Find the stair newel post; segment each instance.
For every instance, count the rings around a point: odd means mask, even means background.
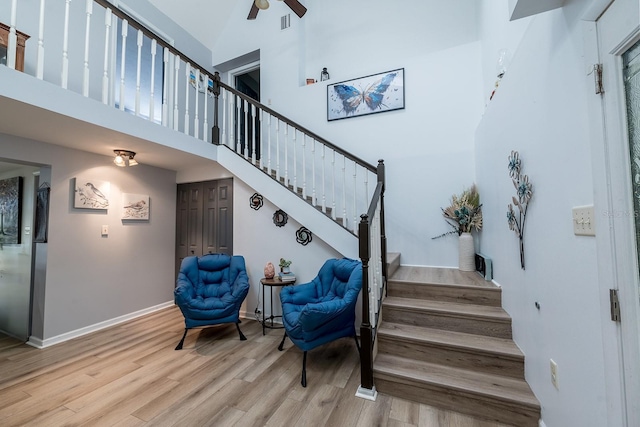
[[[360,353],[361,365],[361,388],[369,390],[373,390],[374,386],[373,381],[373,355],[372,326],[370,322],[369,283],[369,276],[368,272],[369,268],[370,251],[369,236],[370,228],[367,214],[362,214],[358,229],[359,241],[359,256],[362,262],[362,323],[360,329],[361,349]]]
[[[382,262],[382,267],[383,285],[385,289],[385,296],[387,296],[387,289],[386,284],[388,275],[387,270],[387,246],[385,226],[384,194],[385,192],[385,167],[383,159],[379,159],[377,167],[377,181],[382,184],[382,187],[380,197],[380,212],[379,216],[380,226],[381,252]]]
[[[220,130],[218,120],[219,103],[220,87],[220,76],[218,71],[214,72],[213,81],[214,107],[213,117],[214,123],[212,129],[212,143],[218,145],[220,144]]]

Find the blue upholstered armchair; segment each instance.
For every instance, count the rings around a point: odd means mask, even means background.
[[[317,276],[309,283],[282,288],[280,295],[285,333],[278,348],[281,352],[287,335],[292,342],[304,352],[303,359],[301,385],[306,388],[306,363],[307,351],[324,344],[342,337],[354,337],[358,351],[360,350],[355,329],[355,307],[358,295],[362,287],[362,267],[361,262],[353,259],[344,258],[327,260],[321,268]]]
[[[181,349],[189,329],[197,327],[215,325],[225,323],[235,323],[241,340],[247,340],[239,328],[239,308],[246,297],[250,286],[243,256],[231,256],[223,254],[209,254],[201,257],[194,256],[184,258],[177,279],[177,285],[174,291],[175,301],[183,313],[185,320],[185,328],[184,335],[175,350]]]

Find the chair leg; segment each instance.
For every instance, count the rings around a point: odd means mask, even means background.
[[[307,355],[307,351],[304,351],[303,356],[302,376],[301,379],[301,385],[306,388],[307,384],[306,377],[306,365]]]
[[[175,350],[180,350],[183,348],[183,344],[187,334],[188,330],[188,328],[185,328],[184,334],[183,334],[182,338],[177,346],[176,346]]]
[[[239,324],[239,322],[237,322],[236,325],[239,335],[241,341],[247,340],[246,336],[244,335],[240,329]]]
[[[356,344],[357,349],[360,354],[360,347],[357,335],[354,334],[354,337]]]
[[[278,347],[278,350],[280,351],[284,350],[283,349],[284,342],[287,336],[286,330],[284,334],[284,335],[280,344]]]

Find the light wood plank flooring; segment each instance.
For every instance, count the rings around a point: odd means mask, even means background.
[[[300,376],[302,353],[287,340],[283,353],[276,350],[283,331],[271,330],[263,337],[261,324],[247,319],[240,325],[248,340],[240,342],[234,325],[225,325],[190,331],[182,351],[173,350],[185,327],[182,316],[176,306],[120,325],[41,350],[23,344],[14,339],[0,335],[0,426],[15,426],[341,426],[503,427],[464,415],[380,394],[375,403],[354,396],[360,377],[357,351],[353,339],[341,339],[309,352],[307,364],[308,388],[300,387]]]

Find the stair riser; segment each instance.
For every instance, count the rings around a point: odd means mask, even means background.
[[[484,418],[491,421],[521,427],[538,427],[539,412],[529,407],[505,402],[485,396],[477,396],[454,389],[448,388],[438,384],[413,384],[407,378],[394,378],[385,374],[382,375],[374,371],[374,380],[376,388],[379,392],[440,408],[465,413],[472,416]]]
[[[492,288],[479,288],[471,289],[467,287],[458,287],[451,285],[419,284],[414,283],[398,282],[391,280],[388,283],[388,296],[392,296],[459,303],[466,303],[499,307],[501,306],[501,294],[500,289]]]
[[[524,379],[524,358],[508,358],[498,354],[474,352],[471,350],[427,342],[417,342],[379,334],[377,338],[379,352],[432,363],[472,370],[476,372],[506,376],[520,379]]]
[[[512,338],[511,329],[511,323],[495,319],[487,318],[470,317],[454,316],[436,312],[407,310],[389,306],[384,306],[382,313],[383,321],[413,325],[440,329],[510,339]]]

